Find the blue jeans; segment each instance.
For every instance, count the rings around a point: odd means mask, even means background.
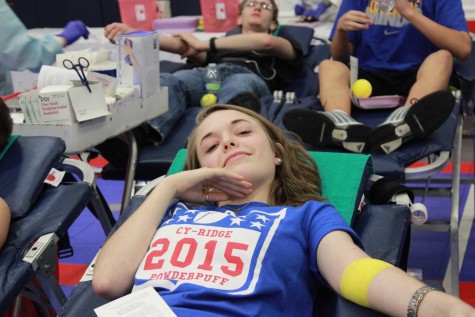
[[[182,70],[174,73],[164,73],[160,74],[160,85],[168,87],[168,111],[162,115],[148,121],[149,125],[159,133],[161,141],[164,140],[172,130],[174,125],[183,114],[188,107],[199,107],[201,98],[207,92],[204,88],[204,80],[206,73],[206,68],[195,68],[193,69]],[[218,97],[218,103],[225,103],[238,94],[244,92],[251,92],[260,97],[272,94],[264,80],[250,70],[243,66],[231,63],[219,63],[218,70],[222,82]]]

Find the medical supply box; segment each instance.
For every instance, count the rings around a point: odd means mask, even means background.
[[[153,31],[137,31],[124,34],[118,37],[119,49],[119,59],[117,72],[118,80],[120,85],[138,86],[142,97],[147,97],[157,93],[160,87],[159,44],[157,33]]]
[[[106,104],[102,84],[89,81],[90,93],[87,87],[83,85],[78,81],[71,85],[65,85],[47,86],[40,90],[39,95],[39,107],[35,123],[52,123],[60,125],[69,125],[104,116],[109,115],[110,113]]]

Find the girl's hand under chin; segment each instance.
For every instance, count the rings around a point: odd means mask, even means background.
[[[186,201],[193,202],[216,202],[237,199],[241,199],[252,193],[253,187],[251,183],[247,181],[240,175],[222,168],[198,168],[200,169],[185,171],[169,176],[165,179],[169,185],[175,187],[175,198]]]

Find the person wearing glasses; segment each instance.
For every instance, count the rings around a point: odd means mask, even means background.
[[[160,73],[160,82],[162,86],[168,86],[169,102],[169,110],[164,114],[149,121],[147,125],[139,128],[146,131],[137,135],[146,135],[141,139],[153,140],[159,143],[171,132],[174,124],[185,111],[187,107],[200,106],[200,99],[207,93],[203,86],[208,64],[216,63],[221,80],[221,87],[217,96],[217,103],[225,103],[237,95],[244,93],[252,93],[260,97],[268,95],[272,97],[272,91],[281,89],[288,85],[298,72],[301,66],[302,56],[302,50],[297,41],[290,37],[271,35],[278,25],[278,8],[274,0],[248,0],[240,3],[239,10],[238,24],[240,30],[238,34],[206,40],[200,40],[190,33],[178,33],[171,36],[159,35],[160,49],[169,52],[178,54],[199,66],[192,69],[181,70],[172,74]],[[113,165],[126,165],[128,146],[124,143],[113,139],[114,144],[110,146],[103,144],[99,148],[102,154],[114,161]],[[113,42],[119,34],[134,31],[124,24],[114,23],[105,27],[105,36]]]
[[[68,23],[60,34],[56,35],[47,35],[42,38],[36,38],[29,35],[26,27],[16,15],[5,0],[0,0],[0,21],[2,21],[2,32],[0,32],[0,43],[2,44],[0,50],[0,95],[7,95],[13,93],[13,90],[10,73],[11,70],[30,70],[35,72],[39,71],[42,65],[50,65],[54,63],[56,58],[56,54],[63,52],[63,48],[73,43],[81,37],[88,38],[89,32],[83,22],[78,20],[72,21]]]

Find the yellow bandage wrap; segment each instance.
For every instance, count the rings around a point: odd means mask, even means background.
[[[393,266],[386,262],[380,260],[369,258],[363,258],[353,262],[345,268],[340,281],[340,285],[341,295],[345,298],[362,306],[369,307],[368,296],[368,291],[371,284],[374,279],[379,273],[385,269]]]

